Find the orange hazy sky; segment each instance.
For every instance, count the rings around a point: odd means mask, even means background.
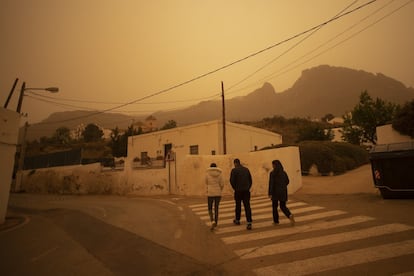
[[[29,123],[44,119],[52,112],[75,110],[108,110],[133,115],[146,115],[161,110],[171,110],[191,105],[206,100],[220,99],[222,80],[227,98],[245,95],[262,86],[264,82],[270,82],[277,92],[282,92],[292,86],[303,70],[323,64],[346,67],[374,73],[381,73],[398,80],[408,87],[414,87],[414,0],[378,0],[311,31],[307,31],[339,15],[350,11],[371,1],[339,0],[229,0],[223,1],[173,0],[0,0],[0,101],[4,104],[15,79],[20,79],[9,109],[15,109],[21,84],[24,80],[27,87],[40,87],[57,86],[61,91],[56,94],[27,92],[23,104],[22,112],[28,113]],[[133,103],[118,108],[122,103]]]

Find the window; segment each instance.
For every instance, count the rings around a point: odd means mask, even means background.
[[[212,150],[211,153],[211,155],[216,155],[216,151],[214,150]]]
[[[149,157],[147,152],[141,152],[141,165],[145,165],[150,161],[150,157]]]
[[[199,150],[198,145],[190,145],[190,154],[193,155],[197,155],[199,154]]]

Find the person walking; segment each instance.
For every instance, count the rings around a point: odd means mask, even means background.
[[[241,165],[240,160],[238,159],[234,159],[234,167],[231,172],[230,179],[230,183],[234,191],[235,209],[235,219],[233,220],[233,224],[240,225],[241,209],[241,203],[243,202],[244,209],[246,217],[247,223],[247,229],[250,230],[252,229],[252,215],[250,203],[250,189],[252,185],[252,178],[249,169]]]
[[[207,191],[208,211],[210,217],[211,225],[211,230],[214,230],[218,223],[219,205],[221,198],[222,191],[224,186],[222,174],[222,170],[214,163],[211,163],[210,167],[206,170],[206,174],[205,179]],[[213,212],[213,203],[214,205],[214,215]]]
[[[290,221],[293,227],[295,223],[294,216],[290,211],[286,205],[288,198],[287,187],[289,183],[289,179],[288,176],[279,160],[273,160],[272,163],[273,169],[270,173],[269,180],[269,185],[268,194],[272,201],[273,223],[278,226],[279,221],[278,206],[280,202],[280,208],[285,215]]]

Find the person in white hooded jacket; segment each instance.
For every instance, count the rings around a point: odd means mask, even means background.
[[[211,223],[211,231],[217,226],[218,222],[219,205],[224,184],[222,175],[222,171],[215,163],[211,163],[210,167],[206,171],[206,175],[205,179],[207,191],[208,207],[208,212],[210,217]],[[214,204],[214,216],[213,213],[213,202]]]

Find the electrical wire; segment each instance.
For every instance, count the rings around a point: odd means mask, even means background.
[[[300,66],[309,62],[314,59],[331,50],[335,48],[341,44],[349,40],[359,34],[378,23],[399,10],[412,3],[414,0],[410,0],[373,22],[357,32],[342,40],[338,42],[332,46],[324,50],[304,61],[294,66],[289,68],[291,66],[300,60],[309,55],[315,52],[327,44],[340,36],[371,16],[383,9],[390,4],[396,0],[392,0],[386,4],[375,11],[355,24],[348,28],[344,31],[326,42],[320,45],[304,55],[298,58],[284,67],[286,70],[282,71],[282,69],[263,78],[258,81],[267,81],[271,79],[275,78],[288,72]]]
[[[326,25],[321,25],[306,36],[282,53],[268,62],[263,65],[256,70],[245,77],[228,88],[227,91],[228,91],[237,86],[241,83],[245,81],[264,69],[276,61],[280,58],[288,53],[306,40],[313,35],[323,27]],[[358,0],[354,0],[352,3],[347,6],[334,16],[331,18],[335,18],[343,13],[357,2],[358,2]]]
[[[339,15],[324,22],[299,33],[279,42],[252,53],[244,57],[234,61],[210,71],[205,73],[183,82],[177,84],[170,87],[148,95],[120,105],[100,111],[89,114],[68,119],[59,121],[61,123],[85,118],[90,117],[111,111],[145,100],[168,92],[177,88],[181,87],[198,80],[228,68],[251,58],[261,54],[274,48],[297,38],[308,33],[313,31],[352,13],[365,7],[377,1],[378,0],[371,0],[349,11]],[[58,122],[41,122],[37,124],[53,124]]]

